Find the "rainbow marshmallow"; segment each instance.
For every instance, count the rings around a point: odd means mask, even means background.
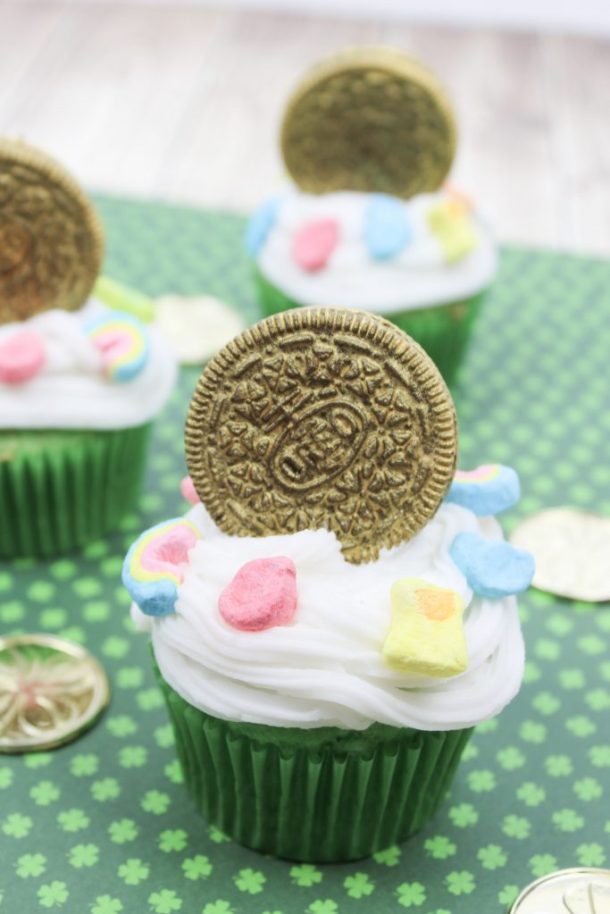
[[[123,582],[130,595],[142,612],[148,615],[158,617],[173,614],[179,587],[183,579],[183,569],[188,560],[188,553],[201,537],[201,533],[193,523],[182,518],[176,518],[159,524],[142,534],[131,547],[123,563],[122,578]]]
[[[518,475],[512,468],[499,464],[482,465],[473,471],[457,471],[446,498],[446,502],[460,505],[470,510],[478,516],[490,516],[501,512],[511,507],[518,502],[520,495],[520,487]]]
[[[111,380],[119,382],[129,382],[140,373],[146,364],[149,356],[149,343],[148,334],[143,325],[131,315],[116,311],[109,311],[85,323],[85,329],[92,342],[101,353],[104,372]]]
[[[468,208],[463,198],[453,195],[449,198],[442,200],[428,210],[427,219],[430,230],[436,237],[442,249],[445,260],[449,264],[459,261],[478,246],[478,238],[468,214]]]

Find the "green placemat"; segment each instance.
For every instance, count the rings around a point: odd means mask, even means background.
[[[0,571],[0,620],[3,633],[44,629],[86,644],[108,667],[114,690],[111,708],[101,723],[79,742],[53,753],[0,759],[0,910],[28,914],[55,908],[70,914],[319,914],[398,914],[408,908],[427,914],[501,913],[522,884],[559,866],[608,864],[610,860],[610,607],[560,601],[533,590],[521,601],[529,659],[523,692],[500,719],[479,727],[447,802],[426,830],[401,847],[392,847],[369,860],[341,866],[290,865],[237,847],[195,815],[182,789],[169,723],[151,672],[146,638],[133,633],[119,576],[123,555],[137,533],[184,510],[177,483],[185,471],[180,430],[197,372],[187,371],[155,431],[147,484],[138,513],[126,519],[119,534],[89,546],[84,553],[48,564],[21,561]],[[478,326],[456,398],[461,421],[462,466],[497,460],[515,465],[522,477],[524,496],[518,510],[506,517],[507,527],[529,512],[566,502],[610,514],[610,423],[608,366],[610,349],[610,264],[568,256],[512,249],[504,251],[500,276]],[[108,228],[107,272],[150,293],[207,291],[227,299],[252,319],[257,313],[241,241],[243,222],[239,217],[101,198],[98,203]]]

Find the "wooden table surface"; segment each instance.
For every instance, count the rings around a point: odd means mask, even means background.
[[[331,19],[172,4],[148,7],[98,3],[77,5],[61,0],[0,0],[0,133],[19,134],[51,150],[92,190],[248,212],[283,179],[276,138],[282,106],[290,87],[308,65],[321,56],[350,44],[386,42],[422,57],[450,88],[460,125],[459,151],[451,178],[475,198],[502,240],[610,256],[610,43],[602,38],[454,29]]]

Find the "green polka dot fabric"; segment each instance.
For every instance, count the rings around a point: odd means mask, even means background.
[[[91,914],[396,914],[410,909],[427,914],[501,914],[525,883],[558,867],[610,864],[610,606],[572,603],[532,590],[521,601],[528,656],[526,682],[520,696],[500,718],[478,727],[445,805],[424,831],[402,846],[388,848],[372,858],[348,865],[312,866],[274,860],[240,848],[197,816],[183,790],[170,725],[151,671],[147,638],[133,631],[119,574],[123,555],[139,531],[186,510],[177,486],[185,471],[181,430],[197,372],[189,369],[155,429],[146,488],[137,509],[108,540],[91,543],[82,553],[48,563],[20,560],[0,570],[0,621],[3,634],[45,630],[87,645],[106,665],[114,689],[111,707],[95,729],[75,743],[51,753],[0,758],[0,912]],[[608,408],[610,333],[610,264],[568,256],[512,249],[503,251],[500,277],[483,310],[456,392],[461,431],[461,467],[499,460],[514,465],[521,474],[524,496],[518,509],[505,516],[507,530],[530,512],[565,502],[610,515],[610,412]],[[107,273],[154,295],[167,292],[216,294],[235,306],[250,320],[258,315],[242,243],[243,221],[240,217],[102,198],[98,200],[108,231]]]

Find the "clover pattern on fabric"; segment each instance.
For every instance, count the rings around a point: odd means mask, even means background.
[[[416,912],[420,914],[504,914],[524,884],[559,867],[610,865],[610,745],[606,728],[610,701],[610,606],[572,603],[532,590],[520,599],[528,656],[524,689],[514,704],[497,719],[478,726],[445,804],[422,832],[403,845],[381,849],[369,859],[332,867],[275,860],[241,848],[195,813],[184,791],[170,724],[152,675],[146,638],[134,632],[129,617],[129,599],[119,580],[123,555],[139,532],[186,509],[178,489],[185,472],[181,430],[197,371],[188,369],[154,432],[147,482],[138,507],[107,540],[89,544],[80,554],[42,563],[25,559],[0,568],[0,629],[3,634],[40,630],[71,639],[91,649],[107,667],[113,685],[112,705],[96,727],[80,740],[57,751],[0,759],[0,910],[73,914],[353,914]],[[610,423],[605,376],[610,339],[610,267],[602,262],[513,249],[504,252],[500,277],[484,309],[456,393],[464,468],[487,460],[515,465],[522,479],[523,499],[502,521],[508,531],[525,515],[562,502],[610,515]],[[236,217],[104,199],[99,204],[108,229],[107,272],[155,296],[171,290],[185,295],[206,292],[234,304],[251,321],[257,314],[246,260],[241,255],[242,221]]]
[[[150,872],[150,867],[139,858],[127,858],[124,863],[119,866],[117,871],[118,875],[126,885],[135,886],[147,879]]]

